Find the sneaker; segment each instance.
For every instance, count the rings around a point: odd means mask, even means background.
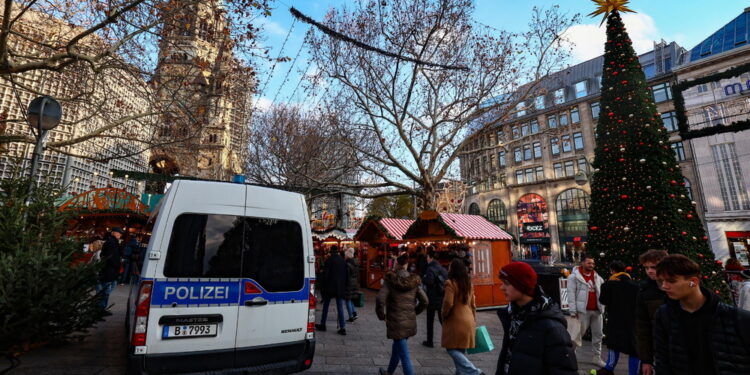
[[[346,335],[346,330],[343,328],[339,329],[337,332],[338,334],[344,336],[342,335]]]
[[[356,319],[358,318],[358,313],[355,311],[353,314],[353,318]]]
[[[614,372],[605,368],[606,367],[602,367],[601,369],[595,370],[592,369],[590,372],[591,375],[614,375]]]
[[[326,326],[322,324],[315,324],[315,326],[316,330],[321,331],[326,331]]]
[[[598,367],[603,368],[606,366],[606,362],[605,362],[599,357],[595,356],[592,360],[592,363]]]
[[[433,348],[434,346],[432,342],[427,341],[423,341],[422,344],[424,346],[429,348]]]
[[[356,317],[352,317],[348,319],[347,322],[353,323],[356,319]]]

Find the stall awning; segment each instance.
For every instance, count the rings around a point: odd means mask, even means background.
[[[351,240],[352,238],[349,232],[343,229],[339,228],[333,228],[323,231],[312,231],[312,238],[323,241],[327,239],[332,238],[336,239],[340,241]]]
[[[414,221],[413,220],[399,219],[385,218],[380,220],[380,224],[390,233],[392,237],[398,240],[403,240],[403,237],[407,231]]]
[[[425,211],[417,221],[413,223],[404,235],[404,239],[413,239],[429,237],[454,237],[458,239],[471,240],[504,240],[513,241],[512,236],[497,226],[481,216],[475,215],[444,213],[439,213],[432,211]]]
[[[408,229],[414,222],[414,220],[389,218],[382,218],[374,216],[363,221],[363,222],[359,229],[354,236],[355,240],[360,241],[370,241],[377,238],[390,240],[391,241],[402,241],[404,235]]]

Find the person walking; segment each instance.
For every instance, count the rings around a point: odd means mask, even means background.
[[[426,311],[427,326],[426,329],[426,339],[421,345],[431,348],[434,347],[433,339],[434,333],[434,321],[435,315],[437,312],[438,320],[442,325],[443,318],[442,311],[443,301],[445,290],[445,284],[448,278],[448,272],[435,258],[435,250],[430,246],[426,255],[427,267],[423,279],[423,283],[429,302]]]
[[[750,270],[744,270],[740,272],[740,274],[744,280],[741,284],[739,288],[739,294],[738,307],[746,311],[750,311]]]
[[[340,256],[338,246],[334,245],[330,248],[329,257],[325,263],[323,272],[324,276],[323,288],[321,292],[323,299],[323,308],[321,318],[321,322],[315,326],[318,331],[326,331],[326,325],[329,307],[332,298],[336,300],[338,320],[338,329],[337,333],[341,335],[346,335],[344,312],[344,298],[347,294],[348,270],[345,260]]]
[[[107,309],[109,297],[113,290],[116,286],[120,268],[120,261],[121,255],[119,241],[122,237],[124,232],[122,228],[118,227],[114,227],[102,246],[100,253],[100,259],[104,263],[99,274],[99,282],[95,289],[100,296],[99,302],[102,309]],[[111,312],[107,311],[106,314],[111,316]]]
[[[123,262],[123,269],[124,271],[120,278],[120,283],[125,284],[129,283],[132,270],[132,263],[134,255],[138,254],[140,248],[140,244],[135,236],[128,241],[123,250],[122,260]]]
[[[669,254],[663,250],[651,249],[640,255],[639,260],[648,278],[642,281],[639,286],[639,290],[636,299],[636,331],[637,353],[641,363],[642,375],[653,375],[654,352],[653,343],[653,322],[656,312],[665,301],[667,295],[658,287],[656,268],[659,262]]]
[[[576,267],[568,278],[568,298],[572,299],[569,308],[570,315],[576,321],[572,328],[571,336],[577,348],[582,346],[582,337],[590,327],[592,336],[593,364],[598,367],[603,367],[607,364],[601,359],[601,353],[603,334],[603,321],[602,316],[604,309],[598,301],[603,280],[595,270],[595,260],[589,255],[583,255],[580,265]]]
[[[354,300],[359,298],[358,287],[359,289],[359,265],[355,257],[355,250],[351,247],[346,249],[345,254],[347,268],[348,272],[347,285],[347,290],[346,303],[348,315],[348,322],[353,322],[357,319],[358,315],[353,302]]]
[[[654,322],[655,371],[659,375],[750,375],[750,313],[719,301],[717,294],[701,285],[702,280],[700,265],[682,254],[670,254],[657,265],[657,274],[661,288],[668,296],[667,302],[658,309]]]
[[[606,344],[608,348],[608,358],[605,366],[596,371],[596,375],[613,375],[621,353],[627,354],[629,359],[628,364],[629,375],[638,375],[640,368],[640,362],[637,356],[635,330],[635,310],[638,287],[627,272],[624,263],[616,261],[610,264],[609,268],[612,275],[602,286],[599,301],[604,306],[607,318],[606,323]]]
[[[508,307],[498,310],[498,314],[504,330],[502,345],[498,360],[496,375],[578,375],[578,367],[573,344],[566,327],[567,322],[559,308],[542,290],[537,284],[537,274],[528,263],[520,262],[512,262],[501,269],[499,277],[503,282],[501,287],[509,303]]]
[[[425,253],[423,246],[419,245],[416,249],[416,271],[418,276],[422,277],[425,275],[429,262]]]
[[[450,263],[448,280],[445,284],[445,293],[442,305],[443,326],[441,343],[453,360],[456,370],[456,374],[463,375],[472,375],[483,374],[466,356],[466,349],[475,348],[476,316],[476,308],[474,292],[468,271],[462,259],[456,258]]]
[[[383,286],[378,293],[376,300],[376,313],[379,319],[386,320],[387,338],[393,340],[391,357],[387,370],[380,368],[379,375],[389,375],[394,374],[400,362],[404,375],[414,375],[407,344],[408,338],[417,334],[416,316],[424,310],[428,303],[427,296],[419,286],[421,282],[420,276],[411,274],[407,271],[408,263],[408,254],[402,254],[395,260],[398,266],[397,270],[386,273]]]

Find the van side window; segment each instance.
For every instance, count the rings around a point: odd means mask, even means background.
[[[241,273],[240,267],[241,263],[244,218],[228,215],[182,214],[175,221],[167,253],[166,262],[164,268],[164,277],[210,277],[239,278]]]
[[[304,269],[305,263],[303,247],[303,239],[301,226],[295,222],[271,219],[253,218],[246,218],[245,243],[242,259],[242,278],[252,278],[267,291],[272,292],[299,291],[304,287]]]

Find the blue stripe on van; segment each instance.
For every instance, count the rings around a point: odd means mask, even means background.
[[[232,305],[243,304],[247,301],[259,297],[273,303],[287,303],[307,301],[309,297],[309,279],[305,278],[304,289],[299,291],[271,293],[259,287],[261,294],[244,294],[244,285],[246,281],[251,282],[257,286],[259,285],[252,279],[244,279],[232,281],[213,281],[184,279],[180,280],[154,280],[151,304],[156,306],[185,305]]]

